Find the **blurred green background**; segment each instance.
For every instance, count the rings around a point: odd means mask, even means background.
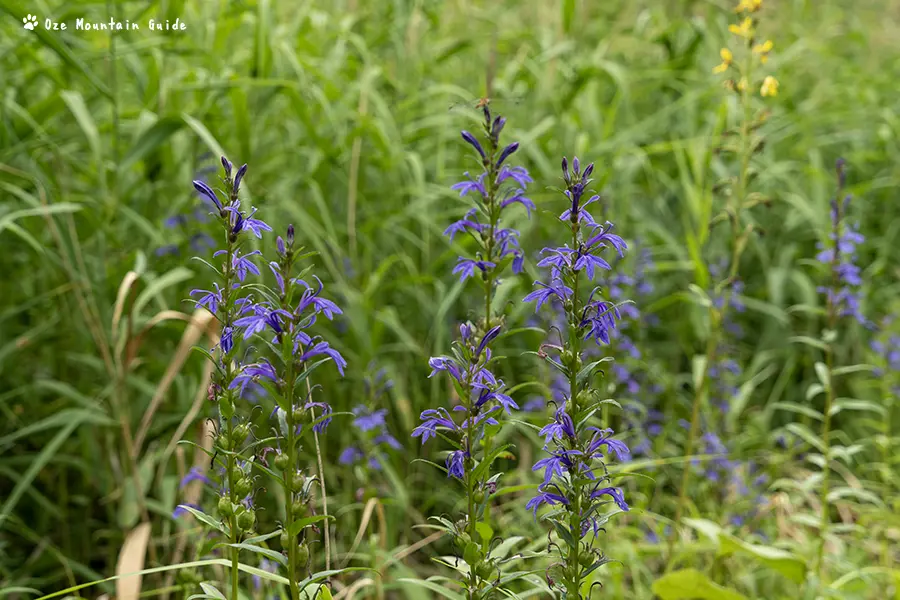
[[[453,510],[453,489],[441,474],[409,460],[435,452],[408,437],[422,409],[446,404],[447,387],[428,376],[427,357],[446,352],[457,325],[476,305],[450,271],[460,251],[441,232],[469,206],[448,187],[476,166],[459,138],[459,130],[478,128],[477,99],[489,94],[492,109],[508,118],[506,138],[522,142],[516,157],[532,173],[537,215],[515,222],[528,255],[527,275],[504,282],[499,295],[510,323],[524,324],[534,309],[519,302],[537,276],[535,254],[558,233],[552,218],[563,210],[558,167],[562,155],[596,161],[596,187],[604,192],[603,212],[626,238],[653,252],[655,296],[642,308],[661,323],[641,337],[671,435],[652,461],[636,464],[627,487],[634,512],[610,525],[608,555],[623,562],[604,569],[602,597],[652,598],[651,586],[671,559],[751,598],[798,598],[802,585],[757,556],[723,553],[699,533],[670,554],[661,538],[676,496],[681,418],[687,417],[693,356],[702,352],[704,310],[686,299],[689,284],[706,285],[706,265],[724,254],[728,235],[707,226],[715,189],[731,167],[717,149],[738,108],[712,71],[735,17],[730,0],[425,0],[62,2],[0,0],[0,587],[52,591],[114,574],[125,535],[142,519],[153,523],[147,567],[190,560],[200,532],[170,519],[194,453],[178,439],[203,440],[204,359],[188,347],[209,341],[184,298],[209,277],[191,255],[208,256],[201,236],[212,226],[189,218],[199,205],[189,182],[199,176],[215,179],[219,154],[250,165],[245,196],[279,232],[293,222],[303,243],[318,252],[314,269],[346,313],[329,337],[351,365],[345,380],[321,381],[337,411],[358,403],[367,369],[385,368],[395,386],[388,399],[391,429],[409,450],[394,454],[381,482],[387,528],[369,525],[354,560],[384,566],[389,595],[432,599],[436,593],[401,580],[440,572],[427,558],[451,551],[442,541],[403,551],[429,534],[417,528],[428,515]],[[821,322],[795,305],[817,305],[818,272],[809,264],[827,230],[835,158],[847,158],[853,217],[867,238],[859,256],[865,278],[864,313],[876,321],[896,309],[900,103],[900,2],[893,0],[767,0],[759,29],[776,45],[767,67],[782,83],[764,130],[765,146],[754,160],[754,188],[772,200],[752,213],[764,235],[753,238],[741,264],[748,310],[741,318],[749,334],[734,353],[752,384],[729,419],[735,453],[766,463],[773,480],[765,519],[751,532],[805,566],[815,554],[815,470],[802,456],[813,442],[798,438],[798,451],[781,451],[774,438],[788,422],[817,426],[803,410],[818,353],[788,340],[791,335],[819,336]],[[834,476],[844,493],[828,548],[835,597],[883,598],[897,586],[898,483],[886,379],[861,371],[847,383],[847,394],[883,408],[841,413],[836,425],[847,452]],[[499,527],[521,536],[521,549],[543,550],[547,536],[524,509],[538,438],[524,426],[514,433],[519,460],[506,463],[508,489],[494,515]],[[340,552],[346,552],[364,521],[355,472],[335,464],[330,471]],[[504,379],[515,384],[548,379],[523,351],[535,349],[542,337],[528,332],[507,343]],[[691,494],[692,516],[722,523],[728,495],[700,482]],[[840,364],[872,362],[867,330],[853,325],[841,333]],[[144,593],[188,595],[193,588],[180,577],[144,579]],[[76,31],[77,20],[138,22],[140,31]],[[328,456],[336,457],[353,434],[345,427],[327,435]],[[148,31],[150,19],[184,22],[185,31]],[[67,31],[47,31],[46,18],[69,24]],[[21,27],[27,13],[40,18],[33,32]],[[115,590],[112,583],[84,591],[90,597]],[[142,481],[128,477],[132,455]]]

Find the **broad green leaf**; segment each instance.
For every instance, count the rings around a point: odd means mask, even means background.
[[[655,581],[652,586],[652,591],[662,600],[746,600],[746,596],[734,590],[720,586],[709,579],[706,575],[694,569],[686,569],[668,573]]]
[[[802,583],[806,576],[806,564],[803,560],[789,552],[775,547],[751,544],[738,539],[730,535],[721,535],[720,540],[722,553],[736,552],[752,556],[770,568],[780,573],[796,583]]]

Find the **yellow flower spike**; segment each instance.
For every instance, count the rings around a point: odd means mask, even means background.
[[[734,34],[749,40],[753,34],[753,19],[750,17],[746,17],[739,26],[734,24],[729,25],[729,31]]]
[[[773,48],[773,43],[771,40],[767,40],[761,44],[754,45],[752,49],[753,53],[760,55],[760,60],[763,65],[768,61],[769,54]]]
[[[722,63],[713,68],[713,73],[719,74],[724,72],[728,70],[731,65],[733,61],[733,55],[731,51],[727,48],[722,48],[720,51],[720,56],[722,60]]]
[[[779,82],[772,76],[766,76],[761,86],[760,93],[762,97],[772,97],[777,96],[778,92]]]
[[[762,0],[740,0],[739,5],[735,8],[735,12],[756,12],[761,8],[762,4]]]
[[[774,46],[772,40],[767,40],[761,44],[756,44],[753,48],[753,52],[759,54],[765,54],[770,53]]]

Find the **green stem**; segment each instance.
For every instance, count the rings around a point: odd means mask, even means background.
[[[286,412],[287,436],[287,444],[286,451],[288,468],[283,471],[285,500],[285,525],[286,531],[290,532],[294,523],[293,504],[293,490],[292,486],[293,474],[296,468],[295,445],[296,426],[293,417],[294,395],[294,363],[293,356],[289,354],[290,358],[286,366],[285,394],[288,408]],[[299,588],[297,582],[297,538],[289,536],[288,557],[288,576],[292,600],[299,600]],[[289,310],[289,307],[285,307],[286,302],[283,301],[282,309]],[[291,338],[282,343],[292,343]]]
[[[582,581],[580,559],[581,521],[583,488],[578,466],[580,459],[576,456],[576,469],[573,475],[574,491],[574,501],[571,509],[569,526],[571,537],[575,542],[574,546],[570,546],[566,560],[567,566],[573,570],[570,578],[566,584],[568,598],[579,599]],[[577,375],[580,369],[581,339],[579,332],[582,308],[579,301],[579,271],[573,271],[572,303],[568,344],[572,353],[569,376],[570,416],[577,422],[580,408],[577,403],[578,393]],[[580,227],[576,220],[572,225],[572,247],[577,249],[579,245],[578,235]],[[579,442],[576,438],[572,443],[573,449],[577,449]],[[578,218],[576,213],[572,219]]]
[[[820,540],[818,547],[816,561],[816,573],[818,581],[822,581],[824,565],[824,552],[827,530],[830,520],[828,497],[830,485],[830,434],[832,418],[831,412],[834,400],[834,384],[833,380],[834,358],[834,351],[833,340],[828,340],[825,347],[827,378],[825,385],[826,396],[824,410],[824,420],[822,432],[823,454],[823,469],[819,500],[821,505]],[[842,217],[841,212],[840,199],[842,188],[839,175],[837,191],[835,199],[836,206],[833,224],[833,251],[831,263],[831,290],[837,290],[840,284],[840,276],[838,271],[840,262],[839,241]],[[833,293],[830,293],[827,300],[827,318],[829,333],[835,336],[839,314]]]
[[[739,264],[748,233],[742,231],[740,215],[747,196],[750,161],[752,153],[751,140],[752,111],[751,94],[753,62],[750,40],[747,40],[746,58],[742,74],[746,82],[741,92],[742,120],[740,131],[740,168],[734,192],[731,198],[732,251],[728,277],[723,283],[727,285],[734,281],[738,273]],[[696,389],[692,404],[690,428],[686,446],[686,457],[688,461],[693,453],[698,430],[702,403],[708,392],[710,367],[715,355],[721,326],[731,302],[731,294],[724,294],[723,304],[717,315],[716,307],[710,307],[710,331],[708,336],[704,363],[699,384]],[[684,467],[676,509],[675,522],[669,537],[669,552],[670,556],[681,525],[691,478],[691,466],[689,462]],[[674,564],[670,561],[669,568]]]
[[[235,276],[232,261],[232,257],[235,249],[230,230],[230,217],[224,216],[225,225],[226,247],[223,279],[224,285],[222,303],[225,308],[222,315],[223,332],[232,325],[234,304],[232,296],[232,284]],[[236,454],[238,449],[234,443],[234,427],[233,418],[226,418],[224,423],[229,447],[226,462],[226,479],[229,492],[229,498],[232,506],[238,505],[240,501],[236,493],[236,482],[234,476],[234,472],[236,468]],[[239,550],[233,546],[230,550],[231,562],[231,600],[238,600],[239,572]],[[225,371],[223,387],[220,393],[224,394],[228,401],[232,402],[230,386],[235,374],[233,364],[227,353],[223,352],[223,360]],[[237,515],[231,510],[230,525],[230,543],[235,544],[239,543]],[[235,194],[232,188],[230,191],[233,203]],[[229,187],[233,187],[230,179],[225,183]]]

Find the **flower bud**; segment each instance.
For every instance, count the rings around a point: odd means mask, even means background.
[[[296,493],[298,493],[302,491],[304,487],[306,479],[301,472],[295,472],[291,479],[291,490]]]
[[[241,182],[247,171],[247,164],[243,164],[239,169],[234,179],[233,189],[232,196],[233,199],[237,197]]]
[[[240,528],[244,530],[248,530],[252,529],[255,523],[255,513],[252,509],[246,511],[239,515],[237,521]]]
[[[223,431],[217,436],[216,440],[218,444],[222,449],[227,450],[231,450],[231,439],[227,431]]]
[[[242,477],[235,485],[235,491],[238,497],[242,498],[247,496],[251,492],[253,488],[253,483],[251,479],[247,477]]]
[[[296,558],[299,565],[304,567],[309,563],[310,554],[308,545],[304,542],[299,542],[296,553]]]
[[[226,496],[221,496],[217,503],[217,508],[219,513],[224,516],[231,516],[232,512],[232,505],[230,499]]]
[[[476,570],[477,575],[481,578],[486,580],[489,579],[495,575],[495,572],[491,564],[487,562],[482,562]]]
[[[287,530],[282,530],[280,534],[280,541],[283,551],[287,551],[291,542],[291,537]]]
[[[284,241],[282,237],[278,236],[276,239],[276,246],[278,254],[282,256],[286,255],[286,250]]]
[[[230,179],[232,174],[232,164],[225,156],[221,156],[221,162],[225,172],[226,179]]]
[[[473,498],[474,502],[479,505],[483,503],[485,499],[485,494],[484,492],[479,490],[474,493]]]
[[[293,224],[289,224],[287,228],[287,242],[289,246],[293,246],[295,237],[295,230]]]
[[[276,469],[283,471],[290,469],[290,460],[288,455],[279,452],[276,455],[273,462]]]
[[[497,140],[506,123],[506,119],[498,115],[494,120],[491,129],[491,136],[496,140]]]
[[[292,504],[291,508],[291,512],[294,519],[300,519],[305,517],[308,512],[308,505],[300,500],[295,500]]]
[[[232,434],[232,438],[237,445],[241,444],[246,440],[249,435],[250,431],[249,425],[245,423],[239,423],[233,430]]]
[[[291,416],[292,422],[296,424],[303,423],[305,422],[309,415],[309,412],[305,410],[302,407],[298,406],[292,409]]]

